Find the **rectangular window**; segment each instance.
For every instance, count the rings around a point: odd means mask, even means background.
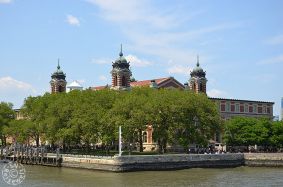
[[[267,113],[270,114],[271,112],[270,107],[267,107]]]
[[[224,112],[225,112],[225,104],[221,104],[221,111]]]
[[[252,113],[253,111],[253,106],[249,106],[249,113]]]
[[[262,113],[262,107],[260,105],[258,108],[258,113]]]
[[[240,104],[238,103],[236,103],[236,107],[235,108],[236,112],[240,112]]]
[[[233,103],[231,106],[231,112],[235,112],[235,105]]]

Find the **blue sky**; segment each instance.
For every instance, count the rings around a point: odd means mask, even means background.
[[[158,0],[64,0],[0,0],[0,101],[13,102],[16,108],[21,106],[25,97],[39,95],[50,90],[49,82],[51,73],[56,69],[58,58],[69,83],[77,79],[85,87],[104,85],[111,82],[110,72],[112,62],[117,58],[122,42],[124,55],[131,61],[131,66],[134,77],[139,80],[173,76],[182,83],[186,82],[189,78],[189,71],[196,65],[196,56],[200,55],[200,64],[207,73],[209,96],[218,97],[271,101],[275,102],[274,114],[279,115],[280,105],[283,89],[281,82],[283,65],[283,1],[279,0],[213,0],[176,0],[172,1]]]

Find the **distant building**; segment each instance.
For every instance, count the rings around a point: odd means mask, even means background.
[[[83,85],[82,87],[78,81],[74,81],[68,85],[67,84],[67,89],[68,93],[70,91],[77,90],[81,90],[79,91],[83,90]]]
[[[281,121],[283,121],[283,96],[281,99]]]

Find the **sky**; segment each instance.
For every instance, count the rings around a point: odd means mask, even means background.
[[[201,67],[206,71],[208,81],[207,86],[208,96],[226,98],[250,100],[270,101],[275,102],[274,109],[274,115],[280,115],[280,102],[283,95],[282,77],[283,63],[283,0],[213,0],[79,0],[0,0],[0,101],[12,102],[15,108],[21,107],[25,97],[41,95],[50,91],[51,74],[56,70],[58,57],[62,70],[66,73],[68,84],[77,79],[85,88],[110,84],[112,63],[118,56],[122,42],[124,55],[129,60],[133,76],[136,80],[145,80],[172,76],[182,83],[187,82],[190,77],[190,72],[195,66],[198,54]]]

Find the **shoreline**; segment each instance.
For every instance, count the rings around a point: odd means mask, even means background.
[[[55,165],[49,163],[29,162],[21,162],[22,164],[39,165],[57,167],[62,167],[95,170],[115,172],[145,171],[175,170],[194,168],[227,168],[243,166],[256,167],[283,167],[283,153],[229,153],[227,154],[180,154],[158,155],[140,155],[105,157],[84,157],[64,156],[60,157],[60,163]],[[12,156],[8,160],[15,160]],[[46,158],[47,161],[50,158]]]

